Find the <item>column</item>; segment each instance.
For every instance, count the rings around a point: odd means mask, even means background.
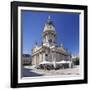
[[[36,65],[38,65],[39,59],[39,55],[37,53],[36,58]]]
[[[51,57],[52,61],[51,59],[52,63],[54,59],[53,60],[54,55],[53,57],[53,52],[51,50],[52,59]]]
[[[52,57],[54,68],[56,68],[56,54],[57,53],[53,52]]]
[[[43,51],[41,54],[41,63],[43,60]]]
[[[35,55],[33,60],[33,64],[36,65],[36,55]]]
[[[42,62],[42,52],[41,54],[40,52],[39,57],[40,62]]]
[[[45,61],[45,52],[43,52],[43,61]]]

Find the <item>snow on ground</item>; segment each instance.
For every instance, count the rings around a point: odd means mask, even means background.
[[[56,75],[80,75],[79,70],[79,66],[75,66],[74,68],[63,69],[55,70],[46,70],[36,69],[30,66],[25,66],[23,70],[23,75],[22,76],[30,77],[35,76],[43,76]]]

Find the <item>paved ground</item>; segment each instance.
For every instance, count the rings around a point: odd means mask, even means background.
[[[33,68],[29,66],[24,66],[26,67],[23,67],[22,73],[22,77],[29,77],[42,76],[56,75],[79,75],[79,66],[78,66],[74,68],[66,69],[52,70],[45,70],[33,69]]]

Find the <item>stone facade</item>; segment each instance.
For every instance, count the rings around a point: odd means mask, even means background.
[[[57,45],[56,40],[56,35],[55,26],[54,26],[52,21],[51,20],[50,16],[49,15],[47,22],[45,24],[44,29],[42,35],[43,41],[42,39],[43,42],[41,46],[38,46],[36,42],[35,48],[32,49],[32,65],[38,65],[42,62],[44,61],[48,61],[52,63],[53,62],[59,62],[63,60],[67,61],[71,61],[71,54],[66,50],[62,44],[59,46]]]

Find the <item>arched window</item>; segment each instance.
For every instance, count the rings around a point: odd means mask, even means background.
[[[48,60],[48,54],[45,54],[46,60],[47,62]]]

